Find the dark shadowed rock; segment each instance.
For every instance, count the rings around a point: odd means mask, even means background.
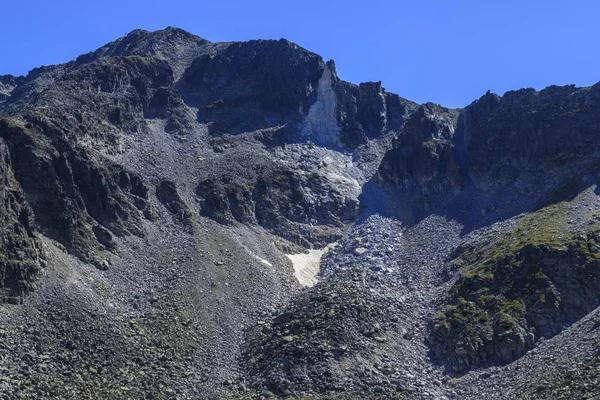
[[[25,196],[17,180],[11,167],[8,149],[2,142],[0,146],[0,219],[2,220],[3,232],[0,238],[0,302],[18,302],[20,297],[35,288],[35,282],[40,269],[45,263],[42,245],[35,231],[35,225],[32,211],[26,201]],[[1,125],[6,121],[0,121]]]
[[[585,171],[597,158],[598,146],[597,142],[600,94],[598,85],[586,88],[552,86],[538,92],[530,88],[508,92],[502,97],[489,93],[465,108],[459,119],[456,132],[458,155],[465,172],[477,188],[484,191],[492,191],[510,184],[524,193],[534,186],[543,189],[559,180],[569,179],[572,171]],[[543,174],[554,169],[557,173]]]
[[[379,178],[381,183],[394,185],[401,188],[414,190],[424,193],[430,192],[443,194],[456,192],[461,190],[464,184],[464,180],[455,151],[454,136],[455,127],[459,112],[428,103],[419,107],[417,111],[408,119],[400,135],[394,139],[393,149],[386,153],[379,169]]]
[[[158,200],[181,222],[188,222],[191,217],[191,213],[188,207],[180,196],[174,183],[164,179],[156,188],[156,195]]]
[[[342,221],[355,218],[359,210],[358,201],[337,189],[324,176],[303,174],[285,168],[272,170],[259,175],[253,181],[244,182],[228,175],[219,179],[208,179],[198,185],[196,193],[201,200],[200,210],[202,214],[222,223],[235,221],[243,223],[256,223],[272,232],[293,242],[307,247],[322,246],[335,240],[341,235],[343,226]]]
[[[205,55],[197,58],[186,72],[180,84],[190,100],[199,110],[198,118],[205,122],[212,122],[211,130],[214,134],[223,133],[240,133],[299,121],[316,97],[315,89],[323,71],[324,65],[320,57],[301,48],[295,44],[282,39],[278,41],[252,41],[240,43],[232,43],[212,55]]]

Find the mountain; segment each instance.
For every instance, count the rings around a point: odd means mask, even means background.
[[[583,88],[572,86],[516,90],[500,96],[489,92],[463,109],[449,109],[430,103],[420,105],[385,90],[379,81],[354,85],[338,78],[335,64],[286,40],[212,43],[175,27],[153,32],[138,30],[66,64],[36,68],[23,77],[0,76],[0,303],[0,398],[131,399],[590,399],[600,397],[600,143],[600,84]]]

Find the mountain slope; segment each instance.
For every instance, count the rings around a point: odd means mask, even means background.
[[[9,398],[231,398],[311,396],[317,398],[593,398],[599,394],[593,378],[597,370],[599,253],[597,229],[598,133],[600,118],[600,88],[551,87],[539,92],[527,88],[500,96],[488,93],[461,111],[430,104],[418,105],[388,92],[378,83],[351,84],[338,78],[334,63],[285,40],[215,44],[174,27],[154,32],[138,30],[72,62],[33,70],[25,77],[0,76],[1,230],[0,395]],[[299,269],[322,255],[316,285],[296,280]]]

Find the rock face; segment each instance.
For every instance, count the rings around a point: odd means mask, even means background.
[[[341,236],[343,225],[342,221],[355,218],[359,211],[357,196],[351,197],[336,187],[336,183],[322,175],[301,173],[287,169],[278,169],[261,174],[251,181],[241,182],[230,176],[219,179],[209,179],[200,183],[196,189],[196,193],[201,200],[200,213],[222,223],[236,221],[242,223],[255,223],[276,234],[292,242],[309,248],[313,245],[320,247],[334,241]]]
[[[36,234],[32,211],[26,201],[25,196],[10,166],[10,158],[7,147],[3,144],[0,148],[0,154],[2,161],[0,168],[0,180],[1,184],[0,199],[1,208],[0,213],[2,219],[3,231],[2,240],[0,246],[0,286],[1,292],[0,301],[16,302],[20,300],[21,296],[34,289],[37,276],[41,267],[45,266],[43,246]]]
[[[0,109],[1,111],[5,101],[10,97],[11,93],[19,84],[23,82],[24,78],[22,77],[15,77],[11,75],[2,75],[0,78]]]
[[[393,149],[386,153],[379,170],[380,180],[385,184],[395,185],[405,189],[415,189],[420,190],[424,193],[430,192],[443,194],[461,190],[465,179],[462,173],[456,153],[454,139],[454,133],[459,111],[446,109],[436,105],[428,103],[419,107],[417,111],[410,117],[404,126],[401,135],[394,139]]]
[[[10,164],[14,170],[14,176],[20,184],[31,207],[37,216],[36,220],[42,231],[50,237],[57,240],[75,254],[85,260],[92,260],[95,253],[112,245],[107,228],[115,235],[121,236],[131,234],[144,235],[139,219],[151,216],[148,202],[148,190],[137,177],[131,177],[122,167],[108,163],[98,164],[83,150],[75,150],[59,136],[53,146],[50,138],[45,143],[35,139],[37,130],[48,129],[57,136],[63,133],[39,122],[41,126],[27,123],[30,127],[22,126],[10,119],[0,120],[0,134],[5,141],[10,153]],[[64,154],[56,148],[62,144]]]
[[[335,77],[335,71],[333,63],[329,63],[324,69],[318,83],[316,101],[310,107],[303,123],[303,128],[302,135],[319,143],[331,145],[341,145],[341,128],[336,117],[337,103],[337,97],[333,85]]]
[[[550,87],[541,91],[526,88],[499,96],[489,93],[463,109],[454,110],[430,103],[418,105],[386,91],[380,81],[354,85],[338,78],[335,64],[284,39],[228,43],[213,43],[173,27],[157,32],[137,30],[67,64],[36,68],[23,77],[0,76],[0,398],[267,398],[364,399],[488,398],[513,399],[595,398],[600,326],[600,203],[597,135],[600,124],[600,87]],[[296,280],[289,256],[323,254],[315,286],[303,287]]]
[[[430,104],[424,105],[413,115],[395,141],[394,149],[387,153],[379,171],[380,179],[404,188],[417,187],[424,191],[445,192],[457,192],[467,183],[489,197],[506,193],[509,186],[513,197],[523,197],[534,189],[542,194],[546,194],[580,177],[594,167],[597,157],[597,146],[595,138],[598,134],[598,84],[589,88],[563,87],[552,86],[539,92],[530,89],[508,92],[502,97],[489,93],[462,110],[449,110]]]
[[[400,129],[411,112],[415,109],[417,105],[391,93],[386,92],[380,82],[372,82],[362,83],[357,86],[338,80],[335,84],[338,106],[336,110],[336,116],[344,134],[344,143],[350,146],[367,143],[369,139],[374,139],[386,132],[394,132]]]
[[[599,306],[598,286],[600,286],[597,217],[592,213],[588,214],[583,229],[574,228],[569,222],[568,217],[581,199],[576,199],[571,202],[554,204],[520,219],[513,228],[489,242],[467,242],[457,249],[457,257],[454,261],[455,266],[466,270],[451,289],[450,304],[433,316],[432,342],[448,345],[436,349],[438,356],[448,360],[454,369],[460,371],[475,365],[510,362],[520,357],[533,347],[538,339],[552,337]]]
[[[156,189],[156,194],[157,200],[163,204],[177,219],[178,221],[183,222],[189,221],[191,217],[191,213],[188,206],[178,193],[176,186],[174,183],[168,180],[162,180]]]
[[[211,131],[215,133],[241,133],[297,121],[315,97],[314,90],[317,86],[324,67],[321,58],[285,40],[279,41],[254,41],[232,44],[212,55],[207,55],[197,58],[186,72],[181,82],[181,86],[193,104],[199,108],[199,117],[201,121],[212,121]]]
[[[596,220],[589,220],[585,227],[568,225],[549,228],[555,236],[547,237],[545,218],[556,223],[565,213],[551,211],[565,206],[560,201],[571,200],[597,179],[597,151],[595,140],[599,120],[597,86],[580,89],[569,87],[551,87],[539,92],[529,89],[508,93],[501,97],[489,93],[459,112],[428,105],[422,107],[411,117],[394,143],[394,148],[386,154],[378,172],[380,182],[394,190],[413,192],[427,199],[424,211],[429,211],[434,193],[441,205],[453,197],[460,201],[466,197],[462,192],[470,191],[486,209],[513,215],[529,207],[549,207],[531,214],[521,225],[534,224],[532,229],[523,228],[508,234],[510,246],[501,241],[482,249],[468,242],[456,251],[466,253],[454,260],[452,266],[463,272],[450,292],[447,306],[433,316],[431,339],[438,358],[446,361],[454,370],[463,371],[473,366],[511,362],[526,353],[540,337],[551,337],[598,306],[596,295],[582,295],[596,291],[595,260],[597,249],[590,228]],[[569,284],[567,276],[576,277]],[[573,284],[585,280],[585,285]],[[582,211],[577,219],[585,218]],[[580,311],[581,304],[588,308]]]
[[[597,156],[598,147],[595,139],[598,134],[598,121],[600,117],[598,106],[600,86],[596,85],[588,88],[564,87],[551,86],[539,92],[530,89],[508,92],[502,97],[489,93],[469,106],[461,114],[456,133],[456,141],[460,149],[460,159],[468,176],[478,189],[486,191],[509,185],[525,192],[535,184],[542,190],[555,183],[558,174],[544,174],[543,171],[554,170],[568,173],[567,179],[574,173],[581,172],[593,165]]]

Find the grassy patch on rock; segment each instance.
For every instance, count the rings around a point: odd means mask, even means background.
[[[521,356],[532,347],[539,337],[551,337],[560,332],[565,324],[574,322],[600,304],[600,297],[597,293],[600,287],[600,227],[598,217],[593,211],[576,224],[571,214],[573,209],[581,209],[581,204],[575,201],[557,203],[523,216],[506,232],[488,240],[474,239],[465,243],[457,250],[453,264],[462,270],[462,274],[450,290],[447,304],[431,317],[432,328],[429,338],[437,357],[446,357],[453,371],[461,371],[479,365],[510,362]]]

